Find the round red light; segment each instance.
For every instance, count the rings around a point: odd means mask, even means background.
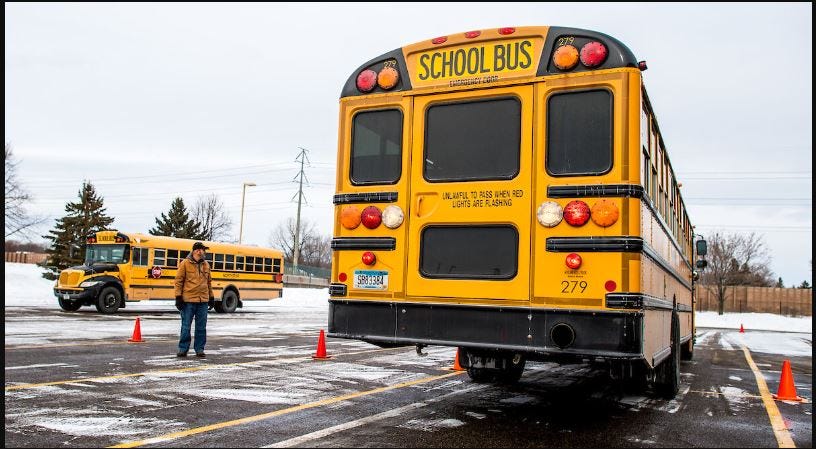
[[[610,292],[614,291],[617,287],[616,282],[612,280],[608,280],[605,284],[605,289],[609,292]]]
[[[481,31],[470,31],[468,32],[467,32],[463,35],[467,38],[473,38],[478,37],[481,33]]]
[[[375,206],[367,206],[362,212],[361,217],[361,221],[364,226],[369,229],[373,229],[377,228],[380,224],[382,220],[381,211]]]
[[[345,282],[347,279],[347,274],[343,272],[338,275],[338,280],[341,282]]]
[[[438,37],[431,40],[432,44],[439,44],[443,43],[447,41],[447,37],[445,36],[440,36],[442,37]]]
[[[356,81],[358,90],[362,92],[369,92],[373,90],[377,83],[377,73],[372,70],[368,69],[361,72],[358,76]]]
[[[565,206],[563,214],[564,220],[569,224],[573,226],[582,226],[590,219],[590,208],[585,202],[578,200],[575,201],[572,201]]]
[[[583,46],[580,53],[580,59],[583,65],[589,68],[597,67],[605,61],[608,53],[607,48],[601,43],[596,41],[592,41]]]
[[[376,261],[376,257],[374,253],[369,251],[367,251],[362,254],[362,262],[366,265],[373,265]]]
[[[579,269],[582,263],[582,259],[580,255],[575,253],[570,253],[572,254],[567,255],[565,262],[567,266],[571,269]]]
[[[515,28],[511,27],[503,27],[505,28],[501,28],[498,30],[499,34],[504,35],[508,35],[513,33],[517,30]]]

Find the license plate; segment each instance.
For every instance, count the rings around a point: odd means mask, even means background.
[[[353,284],[355,289],[366,289],[385,290],[388,286],[388,271],[368,270],[356,270],[354,273],[354,280]]]
[[[63,299],[67,300],[70,299],[70,295],[68,294],[63,294]]]

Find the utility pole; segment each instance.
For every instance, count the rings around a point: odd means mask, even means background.
[[[299,243],[300,231],[301,205],[303,198],[303,181],[305,176],[304,169],[305,162],[308,162],[307,150],[301,147],[299,147],[301,151],[299,155],[295,159],[301,163],[301,168],[299,173],[294,179],[299,180],[298,203],[296,222],[295,237],[294,242],[293,267],[297,269],[300,249],[300,241]]]

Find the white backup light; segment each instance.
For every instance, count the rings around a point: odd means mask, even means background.
[[[402,210],[399,206],[391,205],[386,207],[383,211],[382,216],[382,221],[385,226],[392,229],[398,228],[403,222],[404,218],[404,214]]]
[[[553,227],[557,225],[562,221],[563,215],[563,209],[558,203],[551,201],[546,201],[539,206],[537,212],[537,218],[540,224],[546,227]]]

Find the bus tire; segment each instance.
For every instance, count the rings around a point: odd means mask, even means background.
[[[656,385],[658,394],[662,397],[668,399],[673,399],[679,390],[680,378],[680,354],[681,350],[679,340],[679,321],[674,314],[672,318],[671,337],[671,353],[668,359],[663,362],[658,369],[658,373]]]
[[[526,362],[525,358],[520,357],[518,363],[514,363],[514,359],[510,358],[506,361],[506,365],[500,372],[497,377],[497,380],[502,383],[510,384],[517,383],[520,379],[524,370]]]
[[[238,303],[238,298],[235,292],[230,290],[225,292],[222,297],[221,306],[223,313],[233,313],[237,309]]]
[[[692,360],[694,351],[693,346],[694,348],[694,337],[693,337],[681,347],[681,360],[688,361]]]
[[[96,304],[96,308],[99,313],[108,314],[113,314],[119,309],[122,297],[120,292],[116,287],[110,286],[103,289],[98,297]]]
[[[478,383],[482,383],[491,381],[494,377],[494,373],[490,370],[486,368],[480,368],[468,367],[467,370],[468,375],[472,381]]]
[[[59,299],[59,305],[62,310],[71,312],[76,311],[83,305],[80,301],[75,301]]]

